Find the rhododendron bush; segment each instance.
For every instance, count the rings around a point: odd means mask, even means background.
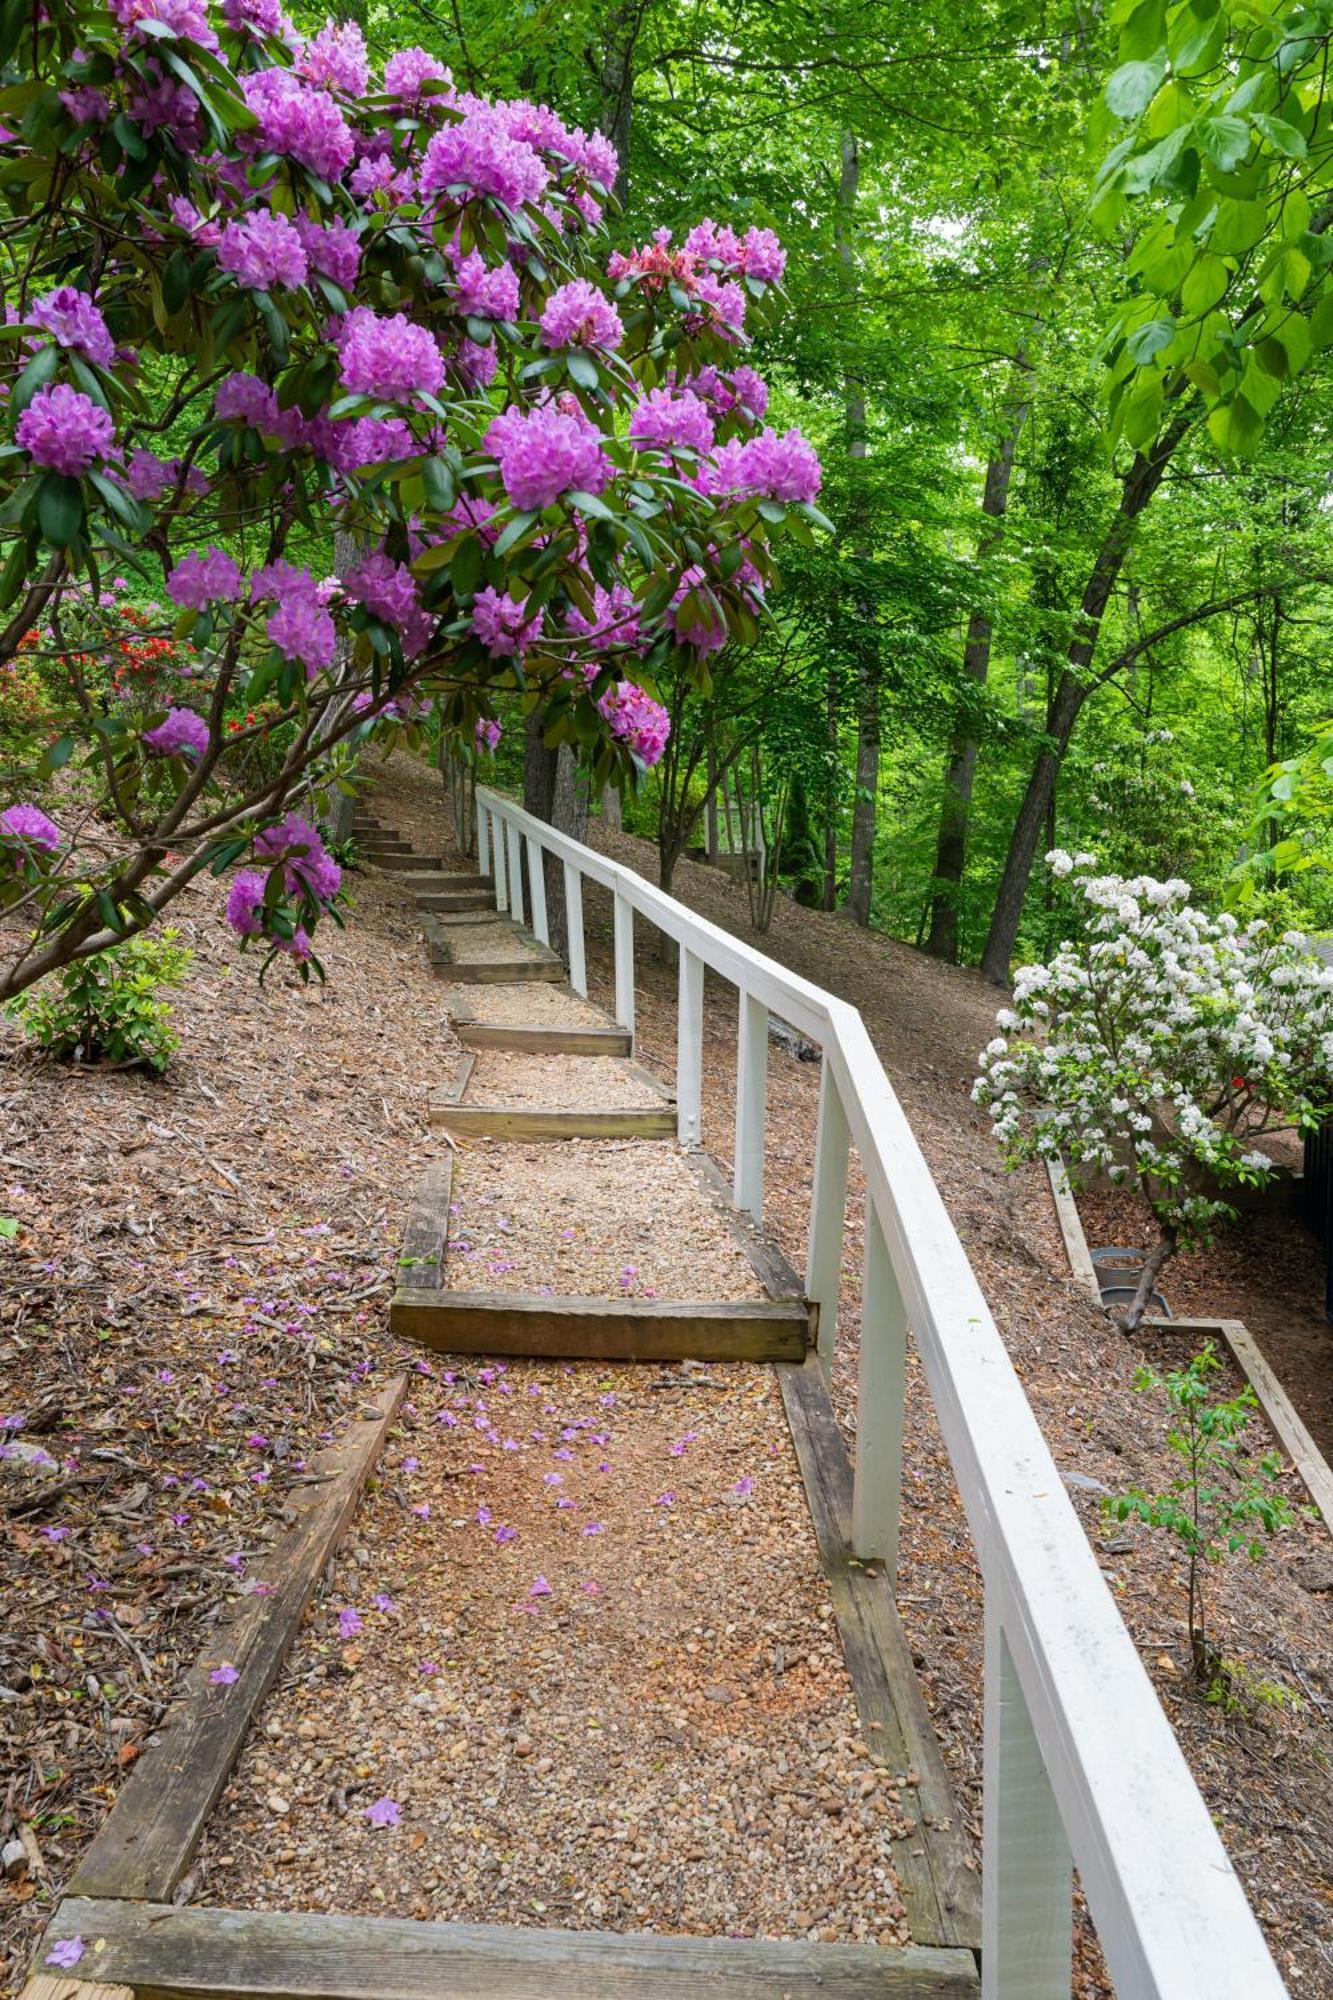
[[[707,688],[710,653],[757,637],[780,532],[811,536],[821,470],[804,438],[766,426],[768,390],[747,355],[785,265],[772,232],[701,223],[677,244],[661,231],[640,248],[612,252],[602,217],[617,168],[612,146],[531,102],[493,102],[456,90],[444,65],[420,49],[402,49],[373,74],[358,28],[332,25],[304,42],[271,0],[117,0],[0,11],[5,340],[0,545],[0,668],[21,654],[60,684],[63,717],[38,769],[6,773],[0,832],[0,901],[29,921],[0,997],[149,923],[188,880],[212,870],[237,934],[302,960],[339,884],[315,823],[329,787],[346,786],[364,745],[434,713],[470,756],[494,747],[501,691],[541,708],[548,742],[575,744],[604,784],[660,758],[668,725],[652,676],[669,651]],[[172,641],[151,700],[123,701],[86,670],[114,652],[115,587],[161,609],[142,637]]]
[[[1083,908],[1082,934],[1045,964],[1025,966],[1016,975],[1012,1006],[999,1012],[999,1033],[982,1053],[974,1097],[990,1108],[994,1131],[1011,1165],[1036,1157],[1067,1161],[1073,1181],[1097,1172],[1139,1186],[1160,1229],[1124,1323],[1137,1326],[1160,1268],[1177,1247],[1198,1243],[1234,1214],[1226,1192],[1270,1181],[1274,1161],[1254,1143],[1266,1132],[1317,1125],[1333,1101],[1333,971],[1296,932],[1277,934],[1260,918],[1242,926],[1232,914],[1210,915],[1192,904],[1186,881],[1096,874],[1090,856],[1048,855],[1051,870],[1078,890]]]

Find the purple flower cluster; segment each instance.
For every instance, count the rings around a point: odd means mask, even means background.
[[[18,420],[15,435],[17,443],[29,452],[35,464],[76,478],[109,454],[114,444],[114,426],[110,414],[87,395],[62,383],[39,390]]]
[[[126,468],[125,482],[133,497],[140,500],[157,500],[180,480],[183,471],[186,492],[200,497],[209,491],[209,481],[199,468],[192,466],[187,469],[180,458],[162,461],[149,451],[141,447],[134,450]]]
[[[457,188],[464,200],[478,195],[496,198],[513,208],[540,200],[551,180],[550,171],[530,144],[512,136],[499,108],[478,103],[458,122],[435,134],[427,147],[419,178],[419,191],[422,199]]]
[[[79,125],[99,125],[108,122],[111,116],[111,106],[105,92],[93,85],[83,85],[72,89],[60,90],[59,95],[61,104],[75,123]]]
[[[254,841],[256,855],[271,866],[282,865],[284,886],[290,894],[304,893],[325,906],[337,895],[341,882],[341,868],[327,853],[318,829],[295,813],[288,813],[283,820],[261,832]]]
[[[307,419],[295,405],[280,410],[274,392],[258,378],[238,372],[222,381],[215,393],[215,409],[220,418],[239,421],[276,436],[287,449],[308,448],[334,468],[347,474],[389,459],[407,457],[415,450],[410,431],[401,419],[362,418],[354,421],[333,420],[323,415]]]
[[[223,0],[223,18],[234,32],[265,36],[289,38],[293,32],[278,0]]]
[[[395,627],[401,633],[404,655],[412,658],[423,650],[430,637],[434,622],[422,605],[416,581],[407,565],[394,562],[385,552],[379,551],[367,556],[347,574],[343,585],[351,601],[362,603],[377,618]]]
[[[330,278],[346,291],[355,287],[360,265],[360,244],[356,229],[336,220],[322,226],[299,214],[295,223],[296,231],[311,266]]]
[[[726,269],[765,283],[777,283],[785,272],[786,254],[773,230],[751,227],[741,239],[726,225],[719,226],[707,217],[690,231],[683,246],[686,252],[702,260],[716,261]]]
[[[278,559],[253,573],[250,597],[255,603],[266,597],[278,600],[266,626],[267,636],[285,657],[305,665],[309,677],[331,666],[336,655],[337,633],[319,588],[309,570]]]
[[[164,722],[143,733],[142,742],[151,753],[163,756],[183,755],[193,758],[201,757],[209,747],[210,735],[207,723],[191,709],[169,707]]]
[[[328,20],[323,30],[300,49],[294,66],[309,83],[358,97],[365,93],[369,82],[369,59],[361,28],[354,22],[338,24]]]
[[[363,306],[350,312],[339,326],[340,380],[345,391],[392,401],[407,401],[419,393],[438,394],[444,379],[444,360],[437,342],[426,328],[414,324],[403,313],[384,318]]]
[[[720,620],[715,623],[705,622],[703,618],[693,619],[682,625],[679,615],[679,609],[687,598],[707,581],[701,565],[693,565],[684,572],[665,615],[666,624],[674,631],[680,643],[694,647],[700,654],[707,654],[721,649],[726,643],[728,635],[725,627]]]
[[[325,90],[304,86],[290,71],[271,67],[242,76],[241,87],[248,107],[258,119],[258,143],[263,150],[285,153],[324,180],[339,181],[355,156],[354,134],[333,98]]]
[[[732,495],[772,499],[785,502],[813,502],[820,489],[822,474],[818,456],[807,440],[794,427],[781,436],[767,426],[759,435],[743,443],[734,441],[720,449],[703,483],[706,491],[718,496]]]
[[[502,726],[497,720],[481,717],[476,722],[474,735],[477,750],[493,753],[498,746],[502,735]]]
[[[761,420],[767,409],[770,396],[767,385],[754,369],[744,365],[732,371],[723,371],[709,364],[696,372],[683,386],[706,402],[715,415],[722,416],[736,412],[753,421]]]
[[[89,296],[72,285],[64,285],[45,295],[32,306],[30,316],[33,322],[47,332],[59,346],[80,353],[88,360],[107,369],[115,361],[115,344],[101,312]]]
[[[265,899],[267,880],[264,874],[256,870],[246,870],[234,877],[225,907],[226,920],[240,938],[246,940],[266,934],[266,918]],[[298,927],[291,938],[270,935],[270,941],[275,948],[302,962],[309,958],[311,951],[310,939],[304,928]]]
[[[597,496],[612,478],[612,468],[604,452],[600,433],[571,396],[567,401],[573,408],[547,403],[526,412],[511,406],[491,423],[483,442],[497,456],[505,491],[513,505],[521,509],[541,509],[553,503],[562,493],[577,489]]]
[[[386,93],[408,102],[416,102],[423,94],[423,86],[429,82],[439,82],[448,85],[452,82],[450,72],[438,59],[422,48],[414,46],[396,52],[386,60],[384,71],[384,86]],[[436,101],[448,102],[448,92],[431,94]]]
[[[513,267],[505,261],[489,269],[478,251],[472,251],[460,261],[457,268],[457,310],[465,315],[511,322],[518,317],[520,303],[519,278]]]
[[[295,225],[283,214],[261,210],[251,215],[229,222],[223,232],[218,253],[219,267],[235,275],[241,285],[250,289],[267,291],[277,287],[297,288],[305,283],[308,276],[308,259],[302,238]]]
[[[539,608],[531,618],[525,617],[527,597],[516,601],[507,594],[489,586],[477,593],[472,607],[472,627],[493,658],[522,656],[541,634],[545,613]]]
[[[714,424],[707,406],[689,387],[678,391],[663,387],[650,390],[640,401],[630,417],[629,436],[632,442],[642,445],[651,444],[663,448],[686,447],[700,453],[710,451],[714,442]]]
[[[540,324],[543,341],[549,347],[594,346],[609,350],[618,349],[624,337],[624,328],[615,306],[588,280],[578,279],[559,287],[546,302]]]
[[[207,8],[203,0],[111,0],[111,12],[120,27],[129,35],[140,31],[140,24],[145,21],[159,22],[182,39],[192,41],[204,48],[215,51],[218,47],[217,39],[207,19]]]
[[[597,704],[599,712],[608,724],[614,739],[625,744],[645,766],[652,767],[660,760],[670,735],[670,719],[666,708],[633,682],[623,681],[603,694]]]
[[[233,602],[243,594],[243,580],[239,567],[225,551],[213,546],[203,554],[191,553],[182,557],[166,579],[165,590],[172,601],[185,608],[201,611],[214,601]]]
[[[19,803],[0,812],[0,843],[11,848],[25,849],[39,856],[54,854],[59,848],[62,837],[56,824],[40,809],[32,805]]]
[[[568,629],[587,640],[593,651],[602,652],[612,648],[637,645],[641,635],[640,612],[632,592],[627,585],[617,584],[609,591],[595,584],[593,594],[593,617],[589,619],[576,609],[568,610],[565,621]]]

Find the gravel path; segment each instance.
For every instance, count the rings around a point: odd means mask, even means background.
[[[905,1941],[888,1842],[911,1809],[911,1793],[873,1765],[861,1741],[775,1382],[768,1370],[728,1366],[659,1376],[646,1369],[520,1363],[422,1382],[374,1497],[364,1506],[332,1588],[318,1603],[207,1835],[195,1893],[226,1904],[595,1928]]]
[[[462,1100],[467,1104],[533,1107],[565,1111],[639,1108],[661,1110],[665,1101],[660,1090],[626,1059],[595,1056],[529,1054],[486,1049],[479,1052]]]
[[[534,1025],[605,1028],[615,1025],[608,1014],[598,1007],[583,1000],[566,987],[556,982],[520,982],[512,984],[496,983],[481,988],[471,985],[441,986],[441,1002],[455,1015],[460,1007],[473,1018],[506,1025]]]
[[[760,1299],[765,1293],[727,1223],[672,1142],[569,1141],[522,1146],[483,1141],[461,1146],[455,1162],[451,1232],[445,1282],[451,1289],[537,1291],[546,1287],[566,1296],[629,1297],[686,1296],[693,1299]]]

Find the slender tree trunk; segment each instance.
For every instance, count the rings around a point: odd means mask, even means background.
[[[848,910],[855,921],[866,927],[870,924],[881,738],[879,663],[872,630],[872,608],[861,589],[855,595],[845,627],[850,636],[856,671],[857,719],[856,782],[852,817]],[[865,559],[869,552],[862,468],[867,454],[866,395],[856,348],[859,318],[853,236],[860,177],[860,156],[856,137],[848,131],[842,138],[836,228],[842,306],[852,348],[844,372],[844,424],[852,491],[851,524],[854,557]]]
[[[952,963],[957,962],[960,895],[965,873],[971,802],[980,745],[970,721],[964,721],[956,728],[950,744],[939,827],[930,909],[930,926],[925,947],[930,954]],[[1007,419],[998,449],[987,464],[981,511],[993,525],[984,530],[977,543],[977,561],[984,564],[1001,544],[1017,445],[1030,410],[1031,363],[1021,347],[1014,359],[1006,401]],[[988,679],[992,637],[992,620],[977,610],[969,618],[963,657],[964,675],[979,687]]]
[[[821,906],[825,912],[836,910],[838,842],[838,798],[836,788],[831,784],[828,791],[823,846],[823,876]],[[827,725],[831,770],[838,769],[839,720],[838,711],[838,686],[835,670],[830,666],[827,681]]]
[[[1179,414],[1148,455],[1138,454],[1123,480],[1118,509],[1097,551],[1082,596],[1077,627],[1047,715],[1046,736],[1050,740],[1039,749],[1013,829],[981,964],[984,975],[997,984],[1007,985],[1029,880],[1058,772],[1079,715],[1093,685],[1089,672],[1105,612],[1126,559],[1136,522],[1162,482],[1172,454],[1193,424],[1193,412]]]
[[[649,0],[623,0],[615,9],[608,24],[601,59],[600,82],[601,104],[600,127],[615,147],[618,158],[618,170],[613,193],[622,210],[628,205],[630,178],[630,157],[634,104],[634,50]]]

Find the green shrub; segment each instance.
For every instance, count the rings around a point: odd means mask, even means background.
[[[158,996],[161,989],[181,986],[194,953],[176,942],[179,932],[169,928],[158,935],[138,934],[111,950],[65,966],[15,1001],[8,1011],[19,1020],[28,1036],[59,1058],[85,1063],[106,1062],[125,1067],[141,1066],[161,1074],[181,1039],[171,1025],[171,1008]]]

